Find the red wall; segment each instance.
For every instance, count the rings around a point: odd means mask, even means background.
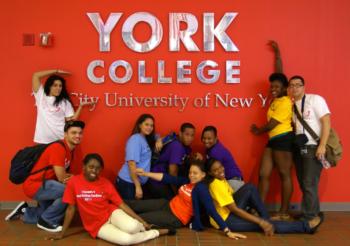
[[[308,92],[318,93],[326,98],[332,113],[332,125],[339,131],[345,150],[344,157],[337,168],[323,172],[320,188],[321,200],[325,202],[350,202],[350,192],[346,183],[350,170],[348,149],[350,134],[346,129],[349,110],[348,94],[350,77],[350,54],[348,46],[350,42],[349,23],[350,2],[346,0],[301,0],[287,1],[271,0],[259,1],[247,0],[183,1],[179,0],[159,1],[119,1],[105,0],[77,1],[12,0],[0,2],[1,12],[0,19],[2,35],[0,40],[2,81],[1,86],[2,119],[0,125],[2,140],[0,146],[1,153],[0,180],[1,189],[0,202],[24,199],[21,188],[10,183],[8,177],[10,159],[19,148],[32,144],[35,124],[36,112],[31,94],[31,76],[34,71],[56,68],[72,71],[72,76],[67,78],[69,90],[103,98],[105,92],[143,96],[163,96],[171,93],[190,98],[201,97],[208,93],[229,93],[233,96],[255,98],[250,108],[228,108],[222,107],[196,108],[188,105],[183,113],[174,108],[107,108],[101,100],[92,113],[85,108],[81,118],[88,123],[79,153],[100,152],[108,165],[103,173],[113,180],[124,159],[124,146],[133,124],[138,115],[144,112],[152,113],[156,118],[156,130],[163,135],[170,130],[176,130],[183,121],[193,122],[198,127],[194,149],[201,150],[200,131],[206,124],[214,124],[219,130],[219,137],[232,152],[240,165],[246,179],[256,183],[260,156],[266,141],[266,137],[255,137],[248,131],[251,124],[265,122],[266,108],[262,108],[257,93],[268,94],[267,76],[273,71],[273,54],[266,44],[269,39],[277,39],[281,48],[285,71],[288,76],[299,74],[305,76]],[[131,62],[136,76],[138,60],[145,60],[148,66],[148,75],[157,77],[155,60],[166,60],[166,76],[176,77],[176,60],[192,60],[192,84],[186,85],[177,84],[161,85],[154,82],[150,85],[139,85],[135,79],[124,85],[115,84],[108,77],[108,65],[119,58]],[[161,44],[154,50],[148,53],[136,53],[127,48],[121,37],[121,28],[128,15],[144,10],[153,14],[162,22],[164,34]],[[168,16],[170,12],[191,12],[197,17],[199,25],[198,32],[193,38],[201,52],[187,52],[182,45],[180,52],[168,52]],[[227,32],[239,49],[237,53],[225,52],[216,40],[214,53],[203,52],[202,37],[203,12],[214,12],[216,24],[226,12],[239,12]],[[206,58],[217,61],[223,75],[225,60],[241,60],[240,84],[231,85],[225,84],[223,76],[214,85],[206,85],[199,82],[195,75],[195,66]],[[104,19],[112,12],[124,13],[111,36],[111,53],[99,53],[97,32],[86,15],[87,12],[99,12]],[[86,75],[86,66],[94,59],[104,60],[107,68],[97,70],[98,75],[105,74],[106,82],[100,85],[91,84]],[[45,48],[38,45],[40,32],[52,32],[54,36],[54,47]],[[141,41],[148,40],[149,28],[141,23],[135,30],[135,35]],[[22,36],[25,32],[36,34],[35,46],[22,46]],[[276,175],[272,184],[270,201],[279,201],[278,191],[279,185]],[[294,201],[299,201],[300,193],[295,180]]]

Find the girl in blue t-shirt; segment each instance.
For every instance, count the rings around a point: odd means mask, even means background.
[[[143,199],[145,186],[148,179],[147,177],[138,177],[136,173],[136,168],[141,168],[148,172],[150,171],[152,152],[157,144],[158,148],[161,141],[156,141],[154,121],[155,123],[154,117],[149,114],[142,114],[137,120],[132,131],[131,135],[127,141],[125,162],[119,172],[115,185],[122,198],[130,200],[135,199]]]

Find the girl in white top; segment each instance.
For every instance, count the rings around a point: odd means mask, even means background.
[[[76,111],[74,112],[70,98],[66,88],[66,83],[64,78],[58,75],[67,75],[71,73],[58,69],[51,70],[41,71],[33,73],[32,82],[32,88],[34,93],[36,108],[37,106],[37,118],[34,138],[34,142],[46,144],[64,138],[64,133],[63,129],[66,121],[78,119],[83,106],[92,103],[81,103]],[[49,76],[44,84],[41,83],[41,78]]]

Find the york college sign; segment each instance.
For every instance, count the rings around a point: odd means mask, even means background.
[[[198,20],[192,13],[169,13],[169,32],[168,36],[169,42],[168,52],[180,52],[180,41],[188,52],[215,52],[215,45],[220,44],[223,48],[225,52],[239,52],[239,49],[226,32],[230,25],[239,13],[228,12],[223,15],[218,23],[215,26],[214,19],[214,13],[207,12],[203,14],[203,25],[202,29],[203,35],[202,51],[191,37],[198,31]],[[145,53],[154,51],[162,41],[163,37],[163,26],[159,19],[151,13],[145,12],[137,12],[127,17],[123,23],[119,23],[124,13],[111,13],[104,23],[99,13],[86,13],[89,19],[97,31],[99,43],[99,52],[111,52],[110,45],[112,41],[110,37],[111,33],[118,23],[122,26],[122,39],[126,46],[131,50],[138,53]],[[131,64],[127,61],[122,59],[116,60],[110,64],[105,64],[104,60],[96,59],[87,64],[87,75],[90,81],[95,84],[100,84],[105,82],[105,76],[109,76],[112,81],[117,84],[124,84],[128,82],[135,76],[139,84],[149,84],[153,83],[164,84],[178,83],[179,84],[188,84],[192,83],[192,60],[176,60],[176,79],[170,76],[166,76],[166,60],[157,60],[157,76],[152,77],[147,75],[147,64],[145,60],[138,60],[136,64]],[[218,63],[213,60],[202,60],[194,70],[199,81],[204,84],[211,84],[216,83],[219,79],[221,71],[225,73],[224,78],[225,83],[230,84],[235,84],[240,83],[240,60],[225,60],[225,71],[218,70]],[[151,29],[151,34],[149,39],[145,42],[138,42],[134,37],[133,33],[134,27],[140,22],[145,22]],[[95,74],[95,69],[99,67],[108,70],[104,75],[100,76]],[[126,71],[122,76],[118,76],[116,72],[120,67]],[[180,22],[186,23],[187,27],[183,30],[180,29]]]

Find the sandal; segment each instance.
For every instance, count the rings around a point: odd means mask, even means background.
[[[278,213],[270,217],[270,220],[275,221],[291,221],[293,220],[291,216],[287,213]]]
[[[259,217],[260,216],[258,212],[253,208],[250,208],[249,211],[249,213],[257,217]]]
[[[320,212],[318,216],[313,219],[318,218],[321,220],[314,226],[312,228],[310,225],[311,220],[308,222],[310,227],[310,232],[308,233],[313,234],[314,234],[322,223],[323,223],[324,219],[324,215],[323,212]]]

